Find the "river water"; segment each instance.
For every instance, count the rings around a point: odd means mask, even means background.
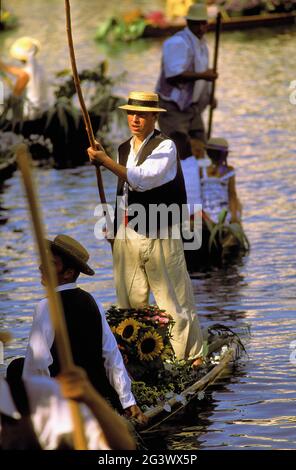
[[[242,334],[248,354],[234,371],[232,376],[223,380],[206,393],[206,398],[179,417],[163,426],[159,434],[149,437],[153,446],[167,446],[172,449],[296,449],[296,362],[294,353],[296,346],[295,289],[296,262],[295,257],[296,232],[295,209],[296,150],[295,129],[296,106],[291,103],[289,85],[295,79],[295,27],[284,27],[223,34],[219,65],[220,75],[217,90],[219,105],[214,118],[214,135],[229,139],[232,152],[229,159],[236,169],[237,189],[243,205],[244,226],[251,243],[251,252],[235,264],[201,273],[192,280],[200,319],[203,325],[222,323]],[[7,221],[1,225],[0,325],[9,328],[14,336],[13,343],[5,350],[5,364],[14,356],[24,354],[34,305],[42,295],[28,216],[19,174],[15,173],[5,184],[0,195],[1,217]],[[106,242],[95,239],[93,231],[97,219],[93,213],[98,200],[94,171],[89,166],[69,170],[35,169],[40,198],[49,237],[61,232],[71,234],[87,246],[96,275],[95,279],[81,279],[83,286],[91,292],[98,292],[106,308],[115,301],[111,254]],[[102,0],[72,1],[73,21],[79,68],[91,66],[104,58],[109,59],[111,75],[116,75],[127,69],[127,79],[114,90],[123,95],[132,89],[153,89],[158,72],[162,41],[142,41],[123,47],[109,47],[96,44],[92,38],[97,22],[112,13],[113,6]],[[63,19],[63,1],[20,0],[6,3],[20,18],[19,30],[0,35],[0,48],[5,56],[7,48],[14,38],[29,32],[43,43],[41,55],[51,79],[54,71],[69,67]],[[116,5],[116,12],[130,9],[137,4],[147,10],[163,5],[163,1],[135,2],[125,0]],[[114,199],[115,177],[103,172],[108,202]],[[212,49],[213,36],[209,34],[209,44]]]

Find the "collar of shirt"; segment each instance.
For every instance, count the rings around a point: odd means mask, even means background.
[[[78,287],[76,283],[75,282],[73,283],[69,283],[61,285],[59,285],[56,289],[57,292],[60,292],[66,290],[73,289]]]
[[[185,27],[184,30],[191,40],[192,41],[193,41],[198,45],[200,46],[204,44],[205,43],[205,39],[203,38],[199,39],[196,35],[195,36],[192,32],[188,27]]]
[[[19,419],[22,417],[16,409],[15,405],[11,396],[9,387],[7,383],[4,379],[0,379],[0,412],[15,419]]]
[[[134,147],[135,141],[135,137],[132,137],[130,145],[130,152],[128,158],[127,164],[127,168],[134,166],[136,166],[137,161],[140,154],[141,150],[148,141],[152,136],[154,132],[154,129],[144,140],[138,149],[138,150],[136,153]]]

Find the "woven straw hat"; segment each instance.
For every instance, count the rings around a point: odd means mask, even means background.
[[[135,91],[130,93],[128,99],[128,104],[124,105],[118,107],[121,109],[133,111],[152,112],[166,112],[165,109],[159,107],[159,99],[157,93],[147,92],[139,92]]]
[[[228,150],[229,146],[228,142],[226,139],[222,138],[210,138],[205,146],[207,149],[220,150]]]
[[[189,8],[186,16],[186,20],[197,21],[207,21],[208,19],[207,8],[205,3],[201,2],[199,3],[193,3]]]
[[[10,55],[14,58],[22,61],[26,61],[28,58],[29,53],[35,51],[35,54],[40,50],[41,46],[40,42],[37,40],[33,38],[29,37],[21,37],[14,42],[10,48]]]
[[[72,261],[74,266],[76,267],[83,273],[91,276],[96,273],[88,266],[87,262],[89,259],[89,254],[87,250],[77,241],[71,237],[67,236],[68,235],[58,234],[53,241],[47,240],[49,247],[67,258]]]
[[[4,330],[0,330],[0,341],[5,344],[6,343],[10,341],[11,340],[11,336],[9,332]]]

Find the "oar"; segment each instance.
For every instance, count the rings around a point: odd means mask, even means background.
[[[71,19],[71,13],[70,2],[69,0],[65,0],[66,19],[68,42],[72,69],[74,82],[77,93],[79,100],[82,113],[84,121],[90,144],[93,150],[97,150],[95,139],[88,111],[86,107],[81,88],[80,81],[77,69],[74,47],[72,34]],[[100,198],[102,204],[106,204],[106,200],[100,168],[96,167],[97,184]],[[106,209],[106,215],[107,227],[111,227],[111,222],[109,214]]]
[[[51,319],[55,333],[55,340],[57,345],[57,349],[62,371],[66,371],[74,365],[62,306],[60,298],[55,289],[57,285],[56,274],[46,244],[44,230],[36,193],[30,167],[30,159],[26,145],[22,144],[16,149],[17,162],[21,172],[32,220],[36,244],[38,248],[40,258],[46,279],[46,287],[49,305]],[[78,403],[73,401],[69,401],[70,408],[73,422],[73,436],[75,449],[80,450],[86,450],[87,448],[82,419]]]
[[[219,45],[220,36],[221,24],[221,13],[219,12],[216,19],[215,40],[214,62],[213,67],[214,72],[217,72],[218,59]],[[212,86],[210,101],[210,107],[209,116],[208,129],[207,138],[209,139],[211,136],[212,126],[213,116],[214,108],[213,110],[213,105],[215,94],[215,89],[216,81],[213,81]]]

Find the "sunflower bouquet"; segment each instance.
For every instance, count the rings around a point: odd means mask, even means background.
[[[122,309],[112,306],[107,313],[107,319],[112,331],[115,336],[124,359],[127,368],[132,378],[137,381],[142,380],[146,383],[154,384],[158,382],[160,372],[164,370],[164,361],[168,359],[173,361],[174,355],[170,342],[172,329],[174,322],[171,316],[156,306],[152,306],[142,309]]]
[[[143,411],[158,404],[165,404],[167,400],[175,394],[180,395],[187,386],[195,381],[201,373],[200,369],[194,370],[189,362],[184,361],[177,361],[170,343],[174,322],[169,314],[155,306],[149,306],[143,309],[120,309],[113,306],[106,312],[107,320],[116,339],[127,369],[132,379],[132,389],[139,405]]]

